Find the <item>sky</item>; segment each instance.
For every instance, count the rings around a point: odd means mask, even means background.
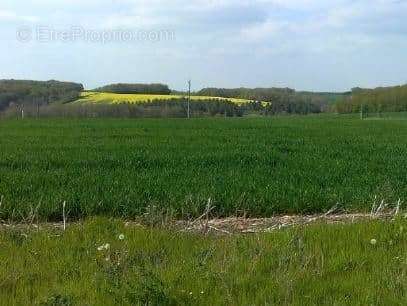
[[[159,82],[168,84],[172,89],[185,90],[188,78],[192,80],[193,90],[209,87],[288,87],[300,90],[327,91],[344,91],[356,87],[371,87],[407,84],[407,0],[230,0],[34,0],[1,0],[0,8],[0,78],[48,80],[53,79],[79,82],[89,89],[107,84],[120,82],[137,83]]]

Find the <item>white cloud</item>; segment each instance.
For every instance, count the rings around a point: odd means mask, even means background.
[[[7,10],[0,10],[0,21],[19,22],[17,21],[30,22],[35,22],[39,21],[39,18],[35,16],[32,16],[20,15],[13,11]]]
[[[118,14],[114,14],[109,16],[100,24],[102,27],[113,28],[113,29],[118,28],[147,28],[162,25],[164,22],[162,18],[158,19],[159,18],[153,18],[140,14],[132,14],[124,15]]]
[[[110,78],[123,75],[127,62],[133,62],[137,58],[137,71],[153,78],[166,69],[172,78],[183,78],[184,73],[198,74],[207,69],[207,79],[226,80],[230,84],[238,82],[240,73],[242,84],[251,71],[273,71],[278,81],[285,82],[280,76],[294,74],[304,76],[311,75],[301,66],[308,61],[314,75],[332,61],[332,75],[342,70],[335,66],[336,61],[348,62],[353,59],[354,63],[364,62],[376,65],[380,60],[389,63],[389,67],[395,62],[403,78],[406,67],[403,53],[407,31],[407,23],[405,16],[407,9],[407,0],[215,0],[29,0],[0,0],[0,25],[9,24],[15,27],[19,23],[31,22],[67,30],[72,26],[80,26],[92,30],[104,29],[165,30],[175,31],[176,41],[157,44],[119,45],[107,44],[103,46],[73,44],[72,49],[54,44],[38,45],[37,54],[51,54],[40,58],[47,58],[62,54],[69,58],[76,54],[81,65],[94,65],[90,78],[103,82],[103,72]],[[9,65],[9,71],[14,71],[19,63],[26,63],[35,49],[34,43],[26,60],[20,61],[17,53],[0,50],[0,56],[3,60],[2,67]],[[10,28],[0,27],[2,41],[15,42],[15,38]],[[21,65],[21,71],[35,71],[35,64],[40,56],[32,59],[32,65]],[[349,64],[349,75],[362,75],[364,70]],[[108,62],[112,61],[112,67],[105,72],[96,55]],[[114,64],[118,57],[124,64],[121,70]],[[226,61],[234,73],[220,68]],[[298,84],[310,84],[313,80],[303,81],[298,77]],[[293,60],[297,63],[295,71],[286,70],[288,66],[294,67]],[[270,82],[259,77],[257,86],[262,82]],[[325,82],[325,75],[321,73],[320,81]],[[41,67],[46,71],[48,66],[45,62]],[[134,77],[134,72],[128,72],[129,78]],[[67,71],[73,70],[67,63]],[[366,72],[366,80],[371,77]],[[352,86],[358,83],[356,78]],[[292,81],[297,76],[290,76]],[[6,48],[12,44],[5,44]]]
[[[254,42],[260,42],[278,37],[284,37],[294,39],[300,36],[309,36],[309,38],[317,36],[323,38],[327,36],[334,37],[340,35],[347,35],[357,37],[365,37],[364,41],[369,40],[369,37],[382,36],[407,27],[407,22],[404,22],[404,13],[407,6],[407,1],[399,1],[373,0],[371,1],[359,1],[357,2],[347,1],[346,5],[342,5],[344,1],[330,2],[329,6],[320,5],[320,9],[312,11],[307,14],[300,14],[294,18],[281,17],[277,14],[271,14],[266,20],[252,24],[247,25],[241,29],[241,37],[246,40]],[[286,7],[299,8],[305,9],[308,4],[313,4],[315,8],[318,1],[287,1],[273,0],[273,2]]]

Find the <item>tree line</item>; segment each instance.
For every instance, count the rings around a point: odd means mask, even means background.
[[[0,111],[4,110],[10,106],[14,105],[22,108],[30,106],[38,107],[43,105],[47,105],[51,103],[66,103],[77,99],[84,88],[82,84],[67,82],[61,82],[52,80],[50,81],[39,81],[17,80],[0,80]]]
[[[232,89],[218,88],[205,88],[195,93],[198,95],[207,96],[215,96],[229,98],[239,98],[259,101],[270,102],[272,105],[272,112],[275,113],[303,114],[324,112],[329,110],[331,105],[336,101],[347,95],[347,93],[311,92],[302,91],[300,92],[290,88],[275,88],[236,88]]]
[[[367,112],[392,112],[407,111],[407,85],[402,86],[383,87],[372,89],[355,88],[348,92],[340,93],[299,91],[289,88],[205,88],[193,93],[193,95],[226,98],[239,98],[253,101],[249,103],[237,105],[229,101],[220,100],[196,101],[191,102],[191,109],[196,115],[209,116],[223,115],[228,116],[240,116],[251,114],[271,115],[278,114],[305,114],[335,111],[341,113],[359,112],[362,108]],[[24,109],[27,115],[34,114],[39,115],[40,110],[45,114],[61,115],[59,110],[68,111],[73,114],[81,113],[85,106],[79,111],[77,106],[64,107],[59,105],[77,100],[84,89],[82,84],[77,83],[56,81],[0,80],[0,112],[9,109],[8,114]],[[170,116],[183,117],[186,111],[185,106],[187,102],[186,98],[180,99],[147,101],[143,104],[119,106],[89,106],[97,116],[101,114],[108,116],[108,108],[112,109],[112,113],[138,116],[161,116],[167,112]],[[168,95],[176,93],[187,96],[186,92],[171,91],[168,85],[156,83],[152,84],[133,84],[120,83],[107,85],[96,89],[94,91],[124,94],[151,94]]]
[[[364,112],[378,113],[387,112],[398,112],[407,111],[407,84],[402,86],[384,87],[380,87],[373,89],[354,88],[349,96],[335,104],[335,108],[338,113],[352,113],[359,112],[363,109]]]
[[[185,98],[176,98],[169,100],[156,100],[144,103],[98,104],[77,104],[69,103],[63,104],[57,103],[46,105],[41,105],[39,109],[33,106],[25,108],[25,117],[40,117],[44,118],[51,117],[80,118],[108,117],[117,118],[144,118],[163,117],[186,118],[188,110],[188,100]],[[211,99],[191,101],[189,105],[191,117],[196,117],[216,116],[225,117],[240,117],[251,114],[272,115],[273,111],[271,105],[258,102],[253,102],[240,105],[227,100],[220,99],[216,100]],[[21,117],[20,108],[15,105],[10,107],[3,113],[3,117],[13,118],[17,118]]]
[[[152,84],[133,84],[120,83],[116,84],[112,84],[97,88],[92,91],[101,92],[113,93],[124,94],[149,94],[170,95],[171,91],[168,86],[168,85],[156,83]]]

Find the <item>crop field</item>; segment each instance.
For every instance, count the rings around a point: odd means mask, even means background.
[[[186,96],[176,95],[167,95],[145,94],[124,94],[110,93],[88,92],[84,92],[81,94],[81,98],[72,103],[90,103],[113,104],[130,103],[134,104],[141,103],[146,103],[158,101],[175,100],[186,98]],[[230,101],[233,103],[240,105],[251,102],[250,100],[234,98],[208,97],[210,96],[191,96],[191,101],[213,100]]]
[[[62,203],[66,202],[68,216],[71,220],[98,215],[130,218],[146,214],[168,214],[176,218],[192,218],[202,214],[209,199],[214,207],[213,213],[219,217],[232,215],[263,216],[286,213],[322,213],[337,204],[345,211],[370,211],[373,202],[382,200],[391,205],[399,200],[407,200],[407,122],[403,120],[360,120],[350,117],[310,116],[306,117],[274,117],[270,118],[130,120],[104,119],[52,120],[0,120],[0,219],[21,220],[33,215],[43,221],[61,220]]]
[[[5,305],[404,305],[407,298],[407,222],[403,219],[387,222],[373,221],[343,225],[331,225],[319,224],[303,228],[295,228],[272,233],[244,236],[202,236],[141,227],[126,226],[122,220],[89,219],[83,224],[71,225],[65,232],[55,229],[38,229],[12,228],[0,231],[0,304]]]

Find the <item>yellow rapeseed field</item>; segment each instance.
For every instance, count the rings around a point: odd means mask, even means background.
[[[73,103],[101,103],[105,104],[138,103],[145,103],[152,102],[158,100],[168,100],[175,99],[186,98],[186,96],[178,95],[166,95],[144,94],[122,94],[110,93],[88,92],[84,92],[81,94],[81,98]],[[251,102],[251,100],[232,98],[211,97],[207,96],[191,96],[191,101],[208,100],[227,100],[240,105]]]

